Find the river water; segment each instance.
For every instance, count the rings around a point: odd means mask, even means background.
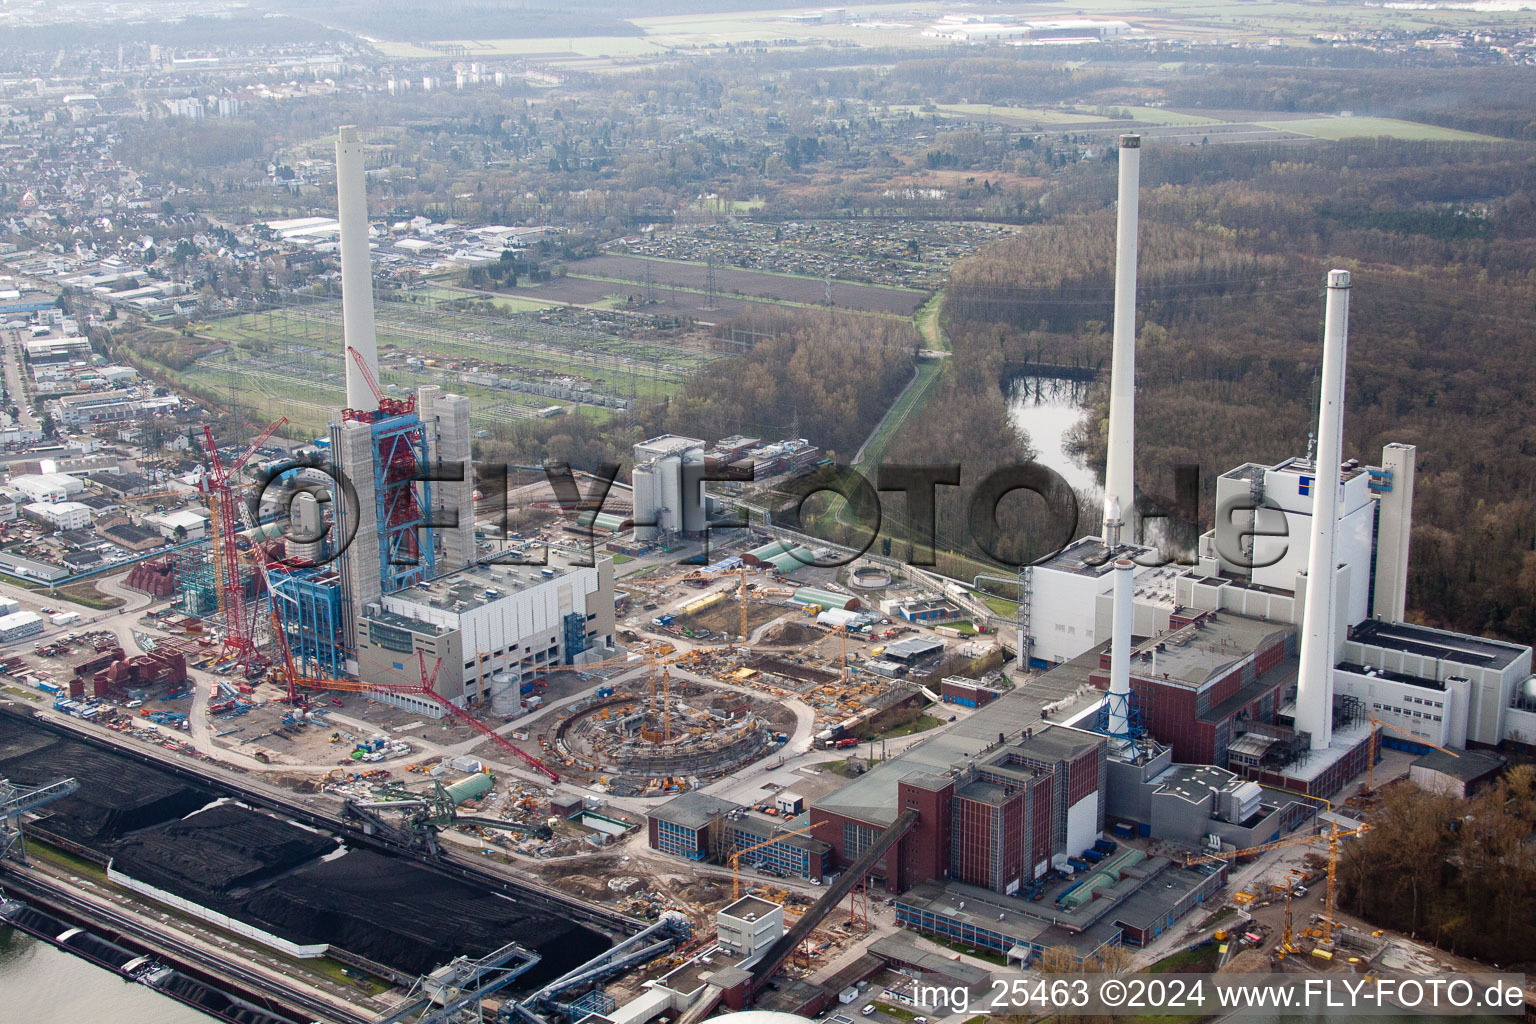
[[[87,961],[13,929],[0,927],[0,1020],[44,1024],[210,1024],[212,1018],[141,985],[127,981]]]

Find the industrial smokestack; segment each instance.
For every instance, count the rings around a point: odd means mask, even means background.
[[[336,163],[341,256],[345,378],[347,407],[358,410],[377,411],[378,402],[364,372],[348,349],[356,350],[376,382],[378,378],[377,351],[369,245],[363,150],[358,131],[355,126],[341,126],[336,145]]]
[[[1327,748],[1332,732],[1332,675],[1336,654],[1335,634],[1337,593],[1335,548],[1341,475],[1343,413],[1350,272],[1336,269],[1328,273],[1324,343],[1315,478],[1312,484],[1312,534],[1309,555],[1298,682],[1296,728],[1310,733],[1312,750]]]
[[[1128,134],[1120,136],[1116,269],[1113,326],[1112,368],[1105,489],[1105,509],[1104,540],[1109,545],[1108,511],[1111,500],[1117,501],[1126,524],[1134,523],[1134,416],[1136,287],[1139,216],[1139,167],[1141,136]]]
[[[1128,711],[1131,689],[1130,685],[1133,603],[1133,562],[1126,558],[1119,558],[1114,565],[1113,612],[1107,734],[1121,738],[1129,733]]]

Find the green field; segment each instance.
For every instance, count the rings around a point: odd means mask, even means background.
[[[1122,114],[1138,122],[1183,127],[1214,125],[1226,123],[1218,119],[1160,108],[1140,106],[1113,105],[1108,107],[1099,108],[1099,112],[1108,115],[1113,114]]]
[[[1401,140],[1494,143],[1506,141],[1495,137],[1432,125],[1389,118],[1373,117],[1327,117],[1256,123],[1265,127],[1306,135],[1314,138],[1335,141],[1351,138],[1388,137]]]
[[[766,201],[760,198],[744,200],[728,200],[701,196],[689,204],[690,208],[698,211],[717,214],[728,213],[737,214],[754,213],[766,206]]]
[[[516,312],[534,312],[560,305],[565,303],[545,302],[519,296],[506,296],[491,292],[446,285],[440,285],[427,288],[421,293],[440,301],[450,301],[468,299],[480,301],[489,300],[499,309],[509,313]]]
[[[1102,116],[1050,109],[991,104],[957,103],[941,103],[924,105],[900,104],[890,104],[887,109],[893,113],[904,114],[951,116],[1046,125],[1078,124],[1102,122],[1110,119]]]

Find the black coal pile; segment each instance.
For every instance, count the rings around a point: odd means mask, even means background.
[[[207,906],[234,898],[340,847],[337,839],[233,802],[220,802],[185,818],[140,831],[115,843],[111,851],[115,871]]]
[[[41,785],[63,777],[74,777],[81,785],[76,794],[47,806],[48,819],[40,824],[41,831],[59,836],[93,850],[102,851],[115,840],[131,832],[185,816],[213,801],[218,795],[211,789],[188,783],[176,775],[40,729],[29,729],[27,722],[0,715],[0,777],[21,785]]]
[[[519,987],[552,979],[609,947],[606,938],[538,904],[535,897],[519,898],[495,894],[448,877],[409,860],[367,850],[351,850],[339,858],[311,864],[241,901],[237,915],[302,944],[327,942],[410,973],[423,973],[459,955],[478,956],[513,940],[542,953],[545,959],[519,982]]]
[[[407,973],[422,974],[460,955],[479,956],[512,941],[542,953],[543,961],[519,981],[518,988],[535,987],[585,962],[612,944],[605,935],[579,924],[531,891],[506,895],[448,876],[411,859],[361,847],[333,856],[340,847],[339,837],[314,831],[237,802],[215,784],[188,783],[172,772],[57,735],[29,720],[0,713],[0,776],[21,784],[39,784],[70,775],[81,783],[78,794],[48,806],[49,816],[38,823],[42,839],[54,834],[111,857],[116,871],[302,945],[327,943]]]

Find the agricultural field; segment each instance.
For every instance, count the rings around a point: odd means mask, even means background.
[[[710,269],[705,263],[647,260],[629,256],[603,255],[568,264],[568,276],[598,282],[618,283],[627,288],[644,287],[648,279],[660,297],[673,288],[707,294]],[[716,294],[753,300],[806,305],[822,305],[825,301],[826,282],[818,278],[717,266],[713,270]],[[843,308],[910,317],[926,300],[926,293],[917,290],[842,282],[834,278],[831,286],[833,305]]]
[[[1335,141],[1351,138],[1387,137],[1411,141],[1466,142],[1496,143],[1506,141],[1496,137],[1432,125],[1381,117],[1317,117],[1280,121],[1254,122],[1262,126],[1304,135],[1313,138]]]
[[[1117,105],[1101,109],[1100,113],[1115,119],[1130,119],[1140,123],[1167,125],[1179,127],[1188,127],[1223,124],[1224,121],[1216,117],[1196,114],[1164,108],[1153,107]]]
[[[948,114],[979,118],[1010,124],[1035,124],[1043,126],[1081,125],[1107,121],[1112,119],[1101,115],[1043,108],[1018,107],[1005,105],[963,103],[940,103],[932,105],[937,112]],[[922,113],[922,108],[908,108]]]
[[[471,398],[476,429],[562,405],[570,412],[605,417],[620,414],[631,404],[656,402],[672,396],[713,354],[673,338],[634,337],[592,329],[589,322],[601,318],[616,331],[643,333],[651,318],[560,309],[502,316],[464,311],[448,303],[383,301],[377,315],[381,387],[408,390],[430,383]],[[321,430],[344,402],[340,307],[333,301],[227,317],[199,324],[182,355],[198,355],[197,361],[180,370],[164,368],[162,375],[206,400],[236,403],[270,420],[282,414],[309,430]]]

